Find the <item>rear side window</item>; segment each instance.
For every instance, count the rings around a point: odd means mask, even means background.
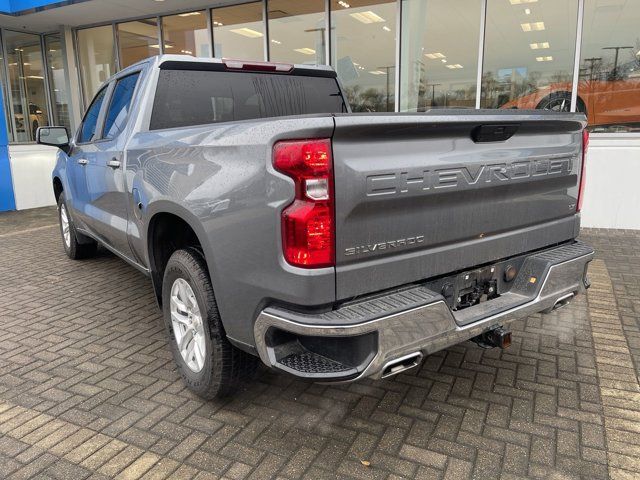
[[[150,125],[150,129],[158,129],[189,126],[232,121],[303,114],[326,113],[338,113],[346,111],[336,78],[260,73],[184,70],[161,70],[156,93]]]
[[[140,73],[138,73],[126,76],[118,81],[112,95],[108,111],[105,120],[104,133],[103,138],[110,139],[114,138],[124,129],[136,84]]]
[[[92,141],[95,135],[96,127],[102,105],[107,89],[103,88],[95,97],[85,115],[78,139],[78,143],[86,143]]]

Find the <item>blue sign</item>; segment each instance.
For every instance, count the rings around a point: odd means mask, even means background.
[[[1,90],[0,93],[0,211],[15,210],[15,202],[12,178],[8,151],[7,132],[3,100]]]

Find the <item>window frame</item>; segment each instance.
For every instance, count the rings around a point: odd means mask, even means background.
[[[140,81],[142,74],[142,69],[134,69],[136,70],[123,72],[123,75],[119,75],[110,82],[113,86],[108,93],[107,105],[103,116],[100,133],[100,138],[95,141],[115,141],[122,133],[124,129],[120,131],[113,137],[106,138],[105,133],[106,121],[107,115],[111,107],[113,101],[115,90],[117,87],[118,83],[128,77],[136,75],[138,76],[131,98],[129,105],[131,107],[134,103],[139,89]],[[129,108],[124,120],[125,130],[131,115],[131,108]]]

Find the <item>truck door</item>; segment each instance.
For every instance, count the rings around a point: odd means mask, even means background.
[[[87,209],[92,229],[102,242],[116,250],[126,257],[133,257],[127,238],[128,213],[123,151],[126,143],[125,129],[131,104],[140,72],[135,72],[117,79],[108,101],[108,106],[104,119],[101,138],[96,143],[95,161],[88,164],[86,169],[87,183],[90,199]]]
[[[77,226],[91,230],[88,219],[87,208],[90,198],[87,183],[86,170],[90,162],[95,161],[96,148],[95,143],[97,128],[101,123],[104,112],[103,106],[108,86],[104,86],[95,96],[83,119],[82,124],[77,134],[72,148],[69,154],[69,160],[66,165],[68,184],[68,190],[65,194],[67,199],[67,205],[71,210],[71,214]]]

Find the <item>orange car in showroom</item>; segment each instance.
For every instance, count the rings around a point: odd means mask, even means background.
[[[618,66],[615,72],[608,71],[579,81],[578,88],[577,110],[586,113],[589,125],[596,131],[606,129],[610,131],[640,131],[640,61],[636,60]],[[570,82],[558,82],[537,88],[532,92],[504,104],[499,108],[536,109],[543,109],[557,111],[569,111],[571,102],[571,90],[572,86]]]

